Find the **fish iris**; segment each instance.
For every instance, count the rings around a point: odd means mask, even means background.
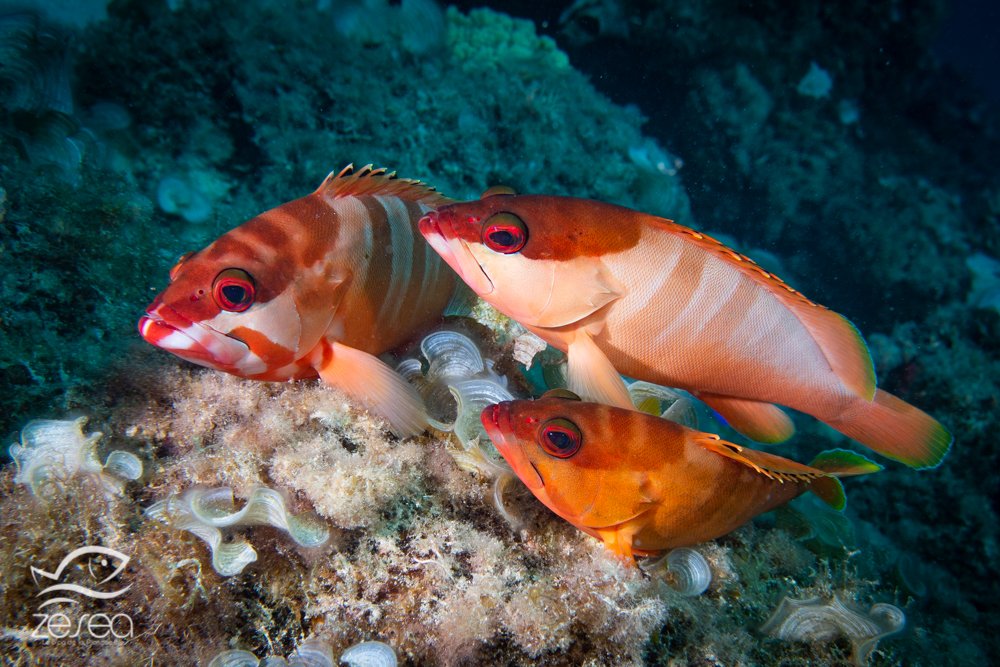
[[[545,422],[539,431],[539,444],[546,453],[554,457],[564,459],[573,456],[579,449],[582,443],[582,434],[579,428],[571,421],[563,418],[555,418]]]
[[[527,229],[523,221],[518,217],[510,213],[502,212],[492,216],[483,224],[482,238],[484,245],[496,252],[504,254],[512,254],[521,250],[527,242]]]
[[[243,312],[252,305],[255,295],[255,287],[252,276],[241,269],[230,268],[223,271],[216,277],[213,286],[213,296],[217,304],[224,310],[232,312]]]

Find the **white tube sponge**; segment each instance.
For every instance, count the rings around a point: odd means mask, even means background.
[[[12,444],[8,451],[19,469],[14,481],[30,486],[34,495],[40,495],[47,484],[61,484],[70,478],[80,474],[96,476],[108,492],[120,494],[124,486],[124,480],[134,480],[141,477],[143,468],[141,460],[130,452],[112,451],[102,465],[95,450],[103,433],[95,432],[85,436],[82,429],[88,418],[81,417],[74,420],[32,420],[21,430],[20,444]]]
[[[223,545],[221,528],[245,525],[268,525],[285,530],[295,542],[304,547],[314,547],[325,543],[329,537],[329,529],[312,515],[293,515],[288,512],[283,497],[275,490],[264,487],[254,489],[243,508],[236,511],[231,488],[220,487],[211,489],[191,489],[180,498],[174,496],[155,503],[144,511],[147,516],[171,524],[178,529],[190,532],[207,543],[211,551],[213,568],[223,576],[239,574],[246,566],[257,559],[257,553],[250,544],[241,540]]]

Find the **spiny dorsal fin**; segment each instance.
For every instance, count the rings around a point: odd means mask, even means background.
[[[769,478],[779,482],[808,483],[818,478],[828,476],[827,472],[796,462],[786,458],[747,448],[722,440],[715,434],[702,434],[694,439],[695,443],[708,450],[749,467]]]
[[[364,196],[387,195],[396,196],[402,199],[420,202],[435,207],[453,201],[438,192],[432,187],[417,180],[398,178],[395,172],[389,172],[384,168],[375,168],[370,163],[355,172],[353,163],[348,165],[338,173],[331,172],[315,192],[323,197],[333,199],[350,196]]]

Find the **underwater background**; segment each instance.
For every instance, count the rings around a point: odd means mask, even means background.
[[[843,2],[580,0],[576,2],[290,1],[107,1],[0,3],[0,427],[5,455],[0,473],[0,655],[4,664],[203,665],[228,648],[281,657],[317,640],[336,656],[362,641],[381,640],[403,664],[986,665],[1000,650],[997,471],[1000,466],[1000,153],[997,81],[977,33],[998,26],[995,8],[930,0]],[[508,488],[505,515],[493,504],[489,480],[458,465],[446,433],[401,440],[316,381],[269,385],[194,367],[141,341],[135,323],[181,256],[264,210],[306,194],[348,163],[383,166],[465,200],[500,182],[522,192],[572,195],[627,205],[712,234],[856,324],[868,341],[881,387],[930,412],[953,432],[955,445],[940,468],[917,472],[891,462],[880,474],[846,482],[849,505],[842,515],[802,501],[698,548],[713,570],[708,591],[689,597],[658,575],[623,567],[601,544],[550,514],[525,489]],[[38,638],[38,568],[51,572],[64,556],[89,544],[130,556],[119,576],[129,590],[113,600],[92,600],[73,613],[127,614],[129,631]],[[778,638],[761,629],[784,599],[842,602],[861,618],[890,603],[905,614],[905,627],[869,647],[861,630]],[[276,523],[217,530],[214,547],[147,510],[188,490],[224,488],[243,506],[263,487]],[[5,451],[38,435],[32,419],[78,419],[52,428],[82,453],[74,474],[28,476]],[[528,389],[497,314],[478,308],[457,323],[523,394]],[[795,440],[771,451],[795,458],[852,442],[812,419],[798,419]],[[236,573],[219,572],[216,550],[246,553],[251,544],[255,558]]]

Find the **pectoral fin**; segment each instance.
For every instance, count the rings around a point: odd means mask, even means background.
[[[606,356],[596,345],[590,335],[581,330],[576,332],[567,349],[568,383],[570,390],[586,400],[632,410],[636,409],[632,402],[623,380]]]
[[[756,441],[766,443],[777,443],[785,441],[794,434],[795,427],[788,415],[778,406],[764,402],[742,399],[708,393],[699,392],[695,395],[714,410],[735,430]]]
[[[637,521],[630,521],[613,527],[596,529],[597,533],[607,548],[624,561],[634,564],[633,538],[641,527]]]
[[[386,419],[395,434],[401,437],[419,434],[427,428],[427,415],[422,401],[416,390],[402,377],[375,356],[337,342],[322,341],[314,366],[324,382],[342,391],[361,406]]]

